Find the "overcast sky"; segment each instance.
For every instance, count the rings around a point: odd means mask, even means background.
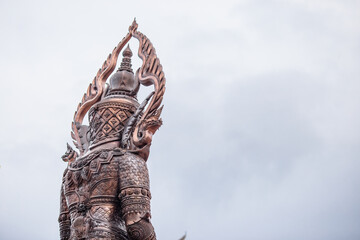
[[[58,239],[59,194],[62,174],[66,166],[60,157],[66,150],[66,142],[71,142],[70,126],[75,109],[87,87],[110,52],[125,35],[135,16],[139,25],[138,30],[147,35],[155,46],[167,79],[167,88],[164,99],[163,125],[154,137],[148,164],[151,178],[153,223],[159,240],[179,239],[186,231],[190,240],[217,239],[240,240],[356,240],[360,238],[360,2],[347,0],[308,0],[136,1],[40,1],[1,1],[0,2],[0,59],[1,81],[0,108],[0,240],[41,240]],[[129,43],[135,53],[137,45],[135,38]],[[140,60],[133,59],[135,69],[140,66]],[[150,90],[143,87],[141,97]]]

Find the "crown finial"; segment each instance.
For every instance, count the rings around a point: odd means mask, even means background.
[[[130,57],[130,59],[133,55],[133,54],[129,46],[129,43],[126,48],[123,52],[123,57]]]
[[[129,46],[129,44],[126,49],[123,52],[123,58],[119,69],[117,70],[120,71],[127,71],[133,73],[131,61],[131,58],[133,54]]]

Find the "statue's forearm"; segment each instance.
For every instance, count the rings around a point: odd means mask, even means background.
[[[122,205],[122,212],[129,238],[132,240],[156,240],[156,236],[152,225],[150,221],[150,192],[147,190],[139,188],[129,188],[122,191],[122,195],[121,199]]]
[[[133,223],[126,226],[128,234],[131,240],[156,240],[156,237],[154,229],[148,217],[144,218],[140,218],[139,216],[139,220]]]

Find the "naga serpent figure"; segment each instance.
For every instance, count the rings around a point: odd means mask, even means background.
[[[161,104],[165,88],[165,77],[153,46],[147,37],[137,30],[137,24],[134,20],[127,34],[108,57],[87,90],[78,106],[73,118],[71,135],[78,152],[74,150],[68,144],[66,153],[61,158],[68,163],[62,179],[59,223],[61,240],[99,239],[104,240],[156,240],[154,229],[151,223],[149,178],[146,164],[153,135],[162,124],[160,116],[162,108]],[[142,61],[142,65],[134,74],[131,65],[132,53],[128,45],[123,51],[123,58],[118,70],[110,77],[114,70],[120,53],[127,43],[133,37],[139,41],[138,55]],[[154,90],[140,105],[137,99],[137,93],[141,84],[147,86],[154,85]],[[89,127],[82,124],[84,117],[88,113]],[[109,77],[109,83],[105,83]]]

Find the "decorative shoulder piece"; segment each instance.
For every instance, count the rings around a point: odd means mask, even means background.
[[[162,124],[160,116],[162,109],[161,104],[165,90],[165,76],[158,58],[155,49],[149,39],[143,34],[137,30],[138,25],[134,19],[128,33],[119,43],[105,61],[90,84],[87,90],[78,106],[73,118],[71,136],[75,146],[79,150],[79,154],[68,145],[68,150],[62,158],[66,161],[70,162],[90,151],[106,144],[121,148],[125,150],[138,153],[145,161],[148,157],[150,144],[152,140],[152,136]],[[131,62],[132,53],[129,46],[123,51],[123,59],[119,68],[111,77],[108,85],[106,82],[115,69],[119,54],[132,37],[138,39],[139,43],[138,55],[142,61],[142,66],[135,72],[135,76],[133,72]],[[146,86],[154,85],[154,91],[139,105],[136,97],[140,84]],[[83,125],[83,119],[89,111],[89,126]]]
[[[136,78],[138,78],[140,83],[146,86],[154,85],[154,91],[149,105],[138,122],[133,132],[132,139],[134,145],[140,148],[149,147],[152,140],[152,136],[158,129],[162,125],[162,121],[160,116],[163,106],[160,106],[162,102],[163,97],[165,90],[165,85],[166,81],[160,60],[157,57],[155,49],[149,39],[144,35],[138,31],[134,31],[133,36],[139,40],[139,47],[138,56],[142,59],[143,63],[140,69],[138,69],[136,74]]]
[[[62,159],[64,162],[68,162],[70,163],[74,161],[78,156],[77,152],[72,149],[72,148],[68,143],[67,145],[67,150],[63,156],[62,155]]]

